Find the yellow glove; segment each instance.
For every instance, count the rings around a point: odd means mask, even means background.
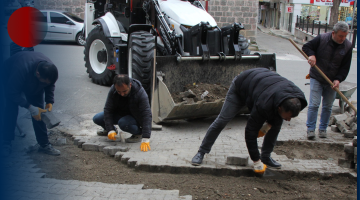
[[[259,160],[260,161],[254,162],[254,167],[253,165],[254,169],[254,172],[260,174],[264,174],[265,170],[266,170],[267,166],[264,164]]]
[[[113,130],[111,131],[109,131],[108,136],[108,137],[110,140],[114,140],[115,142],[116,138],[114,137],[118,134]]]
[[[143,138],[141,142],[141,146],[140,147],[141,151],[148,152],[146,151],[150,150],[150,139],[148,138]]]
[[[46,104],[45,109],[47,109],[49,112],[52,111],[52,105],[53,104],[50,103]]]
[[[33,107],[35,106],[30,105],[28,109],[30,111],[31,115],[35,120],[40,121],[41,119],[41,113],[47,112],[47,110],[42,109],[38,107]]]

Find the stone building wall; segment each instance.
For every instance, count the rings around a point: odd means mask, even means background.
[[[239,32],[252,41],[255,41],[255,37],[257,28],[256,24],[257,22],[258,14],[259,0],[209,0],[209,12],[214,18],[218,24],[219,27],[225,26],[231,24],[235,22],[240,22],[244,25],[245,29]],[[50,9],[63,10],[71,12],[78,15],[79,17],[84,18],[84,13],[86,0],[35,0],[35,7],[38,9]]]
[[[220,28],[227,25],[231,24],[235,22],[240,22],[244,25],[245,29],[239,32],[252,41],[255,41],[255,37],[257,29],[257,24],[259,1],[257,0],[209,0],[209,12],[214,18],[218,24]]]
[[[40,9],[38,10],[47,9],[64,10],[75,14],[84,19],[84,15],[85,7],[86,0],[36,0],[34,1],[35,5],[35,8]]]

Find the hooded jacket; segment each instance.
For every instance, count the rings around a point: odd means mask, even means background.
[[[5,69],[3,71],[6,73],[3,73],[1,78],[4,82],[2,83],[5,84],[6,97],[21,107],[28,108],[30,105],[26,99],[21,96],[21,93],[23,93],[27,96],[38,95],[42,95],[45,91],[45,102],[53,104],[54,102],[54,97],[55,83],[48,85],[39,81],[35,74],[37,67],[40,62],[45,61],[52,63],[50,59],[43,54],[39,52],[27,51],[23,51],[15,54],[6,60],[4,64]]]
[[[138,80],[132,79],[130,78],[131,85],[131,90],[128,96],[126,97],[121,96],[116,90],[114,85],[111,86],[105,105],[104,110],[104,118],[106,130],[111,131],[109,130],[114,130],[113,126],[116,122],[113,121],[114,115],[117,114],[122,114],[121,111],[128,110],[142,128],[142,138],[150,138],[151,134],[151,130],[152,116],[148,96],[145,91],[141,84]],[[128,98],[128,103],[124,105],[120,102],[126,102],[125,98]],[[123,113],[126,115],[128,113]],[[126,108],[123,106],[127,106]]]
[[[263,124],[267,121],[272,127],[269,132],[272,131],[279,133],[283,120],[279,114],[278,109],[283,101],[289,98],[298,98],[301,103],[301,111],[307,106],[307,102],[304,93],[292,82],[281,76],[280,75],[265,68],[255,68],[243,72],[235,78],[235,86],[238,94],[244,102],[243,103],[250,109],[250,115],[245,130],[245,138],[251,159],[255,161],[259,160],[260,156],[258,149],[257,140],[258,133]]]

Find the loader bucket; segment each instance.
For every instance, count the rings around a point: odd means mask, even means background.
[[[183,119],[190,119],[214,116],[219,114],[223,105],[225,98],[219,99],[214,102],[199,101],[192,104],[188,104],[185,102],[175,103],[171,95],[171,94],[184,91],[184,86],[193,83],[199,83],[220,84],[224,86],[229,87],[234,77],[241,73],[241,72],[249,69],[262,67],[276,71],[276,54],[265,54],[255,55],[243,56],[241,60],[222,60],[224,61],[212,60],[206,61],[196,60],[196,57],[191,57],[194,59],[188,59],[185,57],[179,63],[179,57],[173,56],[162,56],[156,57],[156,77],[155,88],[153,96],[154,99],[152,108],[153,122],[158,123],[166,120]],[[248,110],[246,107],[238,113],[244,113]],[[201,57],[197,57],[197,59],[201,59]]]

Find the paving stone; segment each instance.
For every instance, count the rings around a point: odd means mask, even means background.
[[[344,121],[346,125],[347,123],[348,127],[349,125],[350,127],[355,120],[355,117],[349,117]]]
[[[85,143],[83,144],[82,145],[82,150],[87,151],[98,151],[98,144],[94,143]]]
[[[346,130],[343,134],[344,137],[347,138],[353,138],[355,136],[353,131],[349,130]]]
[[[352,153],[353,155],[354,151],[354,147],[352,143],[347,143],[349,144],[344,144],[344,151],[347,153]]]
[[[106,155],[115,156],[116,152],[126,152],[130,149],[128,147],[118,146],[106,146],[108,147],[104,147],[103,150],[103,151]]]
[[[333,115],[334,120],[335,118],[335,123],[337,123],[337,122],[346,120],[349,116],[348,114],[344,113],[345,114]]]
[[[243,166],[247,166],[248,165],[248,161],[249,155],[230,155],[228,156],[227,157],[226,164],[231,165]]]
[[[345,160],[354,161],[354,153],[349,153],[345,152],[344,155],[345,153]]]
[[[337,120],[336,125],[339,129],[341,132],[342,133],[343,133],[350,129],[345,123],[344,121],[338,121]]]
[[[329,124],[328,125],[330,126],[335,125],[336,121],[334,116],[331,116],[329,120]]]
[[[86,141],[82,139],[78,141],[77,144],[78,148],[82,148],[82,144],[86,143]]]
[[[336,132],[340,132],[339,128],[335,125],[331,125],[331,131]]]
[[[340,167],[347,168],[354,168],[355,163],[352,161],[346,160],[342,158],[339,158],[338,160],[338,164]]]
[[[124,152],[116,152],[115,157],[114,155],[115,160],[120,161],[121,161],[121,158],[124,154]]]

